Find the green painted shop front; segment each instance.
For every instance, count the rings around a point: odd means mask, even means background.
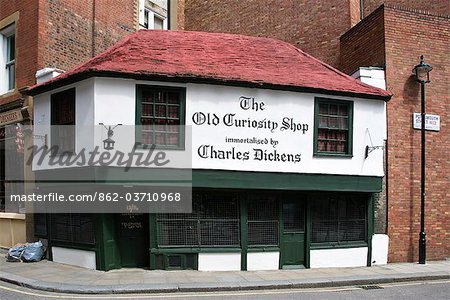
[[[233,253],[240,254],[241,270],[247,270],[247,259],[249,253],[279,252],[279,268],[309,268],[309,253],[313,249],[332,249],[356,247],[369,247],[368,264],[370,264],[371,238],[373,231],[373,193],[381,190],[381,178],[369,177],[326,175],[313,175],[282,173],[263,173],[201,170],[194,170],[193,175],[193,214],[96,214],[86,215],[93,221],[93,226],[83,226],[92,229],[91,238],[87,238],[86,232],[81,238],[73,238],[68,242],[58,237],[58,227],[53,223],[57,216],[48,215],[43,218],[36,217],[41,232],[40,236],[48,239],[50,247],[56,246],[84,250],[95,251],[97,270],[107,270],[129,267],[139,267],[153,269],[198,269],[199,253]],[[338,211],[350,212],[351,216],[346,219],[341,219],[333,213]],[[332,224],[337,224],[334,228],[342,227],[339,232],[332,228]]]

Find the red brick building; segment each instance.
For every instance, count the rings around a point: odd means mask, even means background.
[[[420,54],[425,55],[426,62],[433,66],[431,81],[427,86],[427,113],[441,116],[440,132],[427,132],[427,175],[425,228],[427,235],[427,259],[443,259],[450,256],[450,206],[447,200],[449,196],[447,185],[450,179],[448,173],[449,158],[446,152],[449,146],[447,122],[450,94],[448,77],[449,61],[449,28],[450,2],[437,0],[431,1],[402,0],[294,1],[239,1],[235,0],[225,1],[188,1],[184,1],[184,29],[245,34],[250,35],[274,37],[288,42],[351,75],[361,67],[379,67],[385,70],[386,88],[395,95],[388,104],[388,138],[386,150],[387,168],[387,194],[382,196],[378,216],[379,229],[386,231],[390,238],[389,261],[417,261],[420,217],[420,131],[412,129],[412,114],[420,111],[420,86],[411,75],[412,68],[419,63]],[[387,217],[383,208],[388,205]]]
[[[433,70],[430,74],[430,83],[426,85],[426,113],[440,115],[441,128],[439,132],[427,131],[426,153],[427,157],[426,172],[426,208],[425,227],[427,235],[427,259],[442,259],[448,257],[450,253],[450,209],[448,184],[450,180],[448,173],[449,160],[448,149],[450,147],[448,121],[450,102],[448,70],[450,66],[450,62],[448,58],[450,17],[427,12],[385,5],[379,8],[341,37],[341,67],[347,73],[352,73],[360,66],[385,66],[387,89],[394,94],[388,105],[388,206],[388,232],[391,241],[390,254],[390,261],[413,261],[418,259],[418,240],[420,229],[420,130],[412,129],[412,114],[420,111],[420,86],[412,76],[411,70],[419,62],[419,58],[422,53],[427,63],[433,66]]]
[[[137,1],[98,1],[92,0],[86,1],[64,0],[26,0],[20,1],[0,0],[0,155],[1,159],[0,164],[0,212],[4,211],[4,200],[5,190],[14,190],[12,184],[5,181],[4,166],[8,151],[16,151],[16,149],[5,149],[5,136],[9,135],[14,130],[14,126],[5,126],[18,123],[29,125],[32,121],[32,103],[31,98],[23,97],[20,91],[25,88],[36,83],[36,71],[44,69],[44,76],[53,76],[58,69],[67,70],[103,51],[127,34],[134,31],[138,28],[138,10]],[[23,223],[25,218],[22,214],[8,214],[2,213],[0,220],[0,246],[6,247],[25,240],[25,235]],[[17,161],[17,168],[23,168],[23,161]],[[31,222],[33,218],[27,218],[27,222]]]

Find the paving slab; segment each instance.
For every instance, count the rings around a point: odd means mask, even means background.
[[[415,263],[404,263],[367,267],[308,269],[294,270],[248,271],[205,272],[188,270],[184,271],[165,271],[159,270],[153,271],[141,269],[127,269],[113,270],[108,272],[92,270],[46,261],[35,263],[8,263],[2,258],[7,251],[0,250],[0,280],[30,288],[53,292],[87,294],[159,293],[180,292],[222,291],[237,290],[303,288],[365,285],[404,281],[450,279],[450,260],[432,262],[422,265]]]

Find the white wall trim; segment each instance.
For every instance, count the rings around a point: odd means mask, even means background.
[[[278,270],[279,266],[280,252],[276,251],[274,252],[251,252],[247,254],[247,271],[270,270]]]
[[[89,251],[83,250],[73,249],[58,247],[52,247],[52,257],[54,262],[66,264],[96,270],[96,257],[94,251]]]
[[[374,234],[372,238],[372,251],[371,264],[374,265],[382,265],[387,264],[388,260],[389,239],[388,235],[384,234]]]
[[[368,247],[361,247],[357,248],[330,249],[310,250],[310,268],[322,268],[345,267],[352,267],[367,266]]]
[[[198,253],[198,271],[237,271],[241,270],[241,253]]]

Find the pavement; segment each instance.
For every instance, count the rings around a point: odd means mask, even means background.
[[[79,294],[155,293],[221,291],[267,289],[306,288],[366,285],[374,285],[384,283],[427,280],[450,279],[450,260],[438,261],[431,261],[424,265],[413,263],[394,263],[369,267],[335,268],[306,269],[294,270],[205,272],[188,270],[176,271],[148,270],[140,269],[126,269],[112,270],[107,272],[87,269],[53,262],[45,260],[35,263],[9,263],[3,258],[7,251],[0,248],[0,280],[25,287],[44,291]]]

